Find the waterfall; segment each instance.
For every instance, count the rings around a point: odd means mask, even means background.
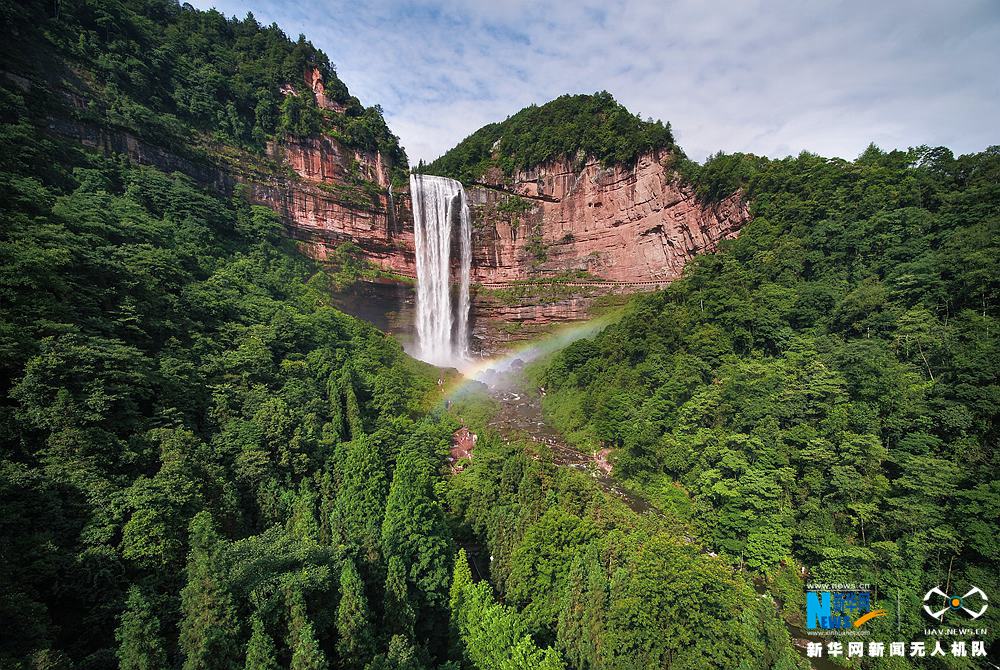
[[[413,206],[417,275],[416,323],[418,340],[418,358],[437,365],[455,365],[468,356],[468,318],[470,303],[469,291],[471,256],[471,222],[466,196],[462,185],[457,181],[439,176],[411,174],[410,183]],[[457,303],[453,309],[451,297],[451,256],[452,228],[457,224],[459,245],[459,285]]]

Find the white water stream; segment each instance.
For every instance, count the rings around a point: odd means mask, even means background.
[[[417,278],[416,325],[418,341],[417,357],[435,365],[458,367],[468,358],[469,341],[468,337],[469,293],[471,254],[471,221],[466,195],[460,182],[448,178],[430,175],[410,174],[410,188],[413,206]],[[452,305],[452,230],[457,227],[458,245],[458,283],[457,300]]]

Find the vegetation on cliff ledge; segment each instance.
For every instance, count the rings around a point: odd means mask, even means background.
[[[617,102],[608,92],[602,91],[591,95],[563,95],[541,106],[531,105],[501,122],[489,124],[478,130],[436,160],[421,168],[428,173],[451,177],[467,183],[479,180],[492,168],[499,168],[505,176],[516,170],[530,168],[554,159],[569,157],[595,158],[607,165],[634,162],[642,153],[656,149],[676,148],[669,123],[642,119]]]

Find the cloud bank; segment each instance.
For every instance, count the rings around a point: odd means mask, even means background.
[[[728,2],[615,0],[566,2],[451,0],[359,3],[336,0],[299,0],[293,4],[272,0],[194,0],[196,6],[244,16],[249,8],[261,23],[276,22],[293,38],[302,33],[330,56],[340,76],[365,105],[380,104],[393,131],[399,135],[412,163],[432,160],[484,124],[503,119],[529,104],[541,104],[561,94],[607,90],[633,112],[671,122],[680,145],[697,161],[716,151],[744,151],[778,157],[805,151],[854,159],[871,141],[886,149],[942,144],[961,154],[1000,143],[996,122],[1000,117],[1000,4],[992,0],[843,2],[753,1]]]

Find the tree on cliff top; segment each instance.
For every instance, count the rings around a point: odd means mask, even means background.
[[[643,153],[658,149],[676,148],[669,123],[642,119],[617,102],[608,92],[603,91],[590,95],[563,95],[541,106],[531,105],[503,121],[485,126],[425,167],[427,173],[448,176],[467,182],[478,180],[491,168],[499,168],[505,175],[555,159],[580,155],[598,159],[606,165],[634,162]]]

